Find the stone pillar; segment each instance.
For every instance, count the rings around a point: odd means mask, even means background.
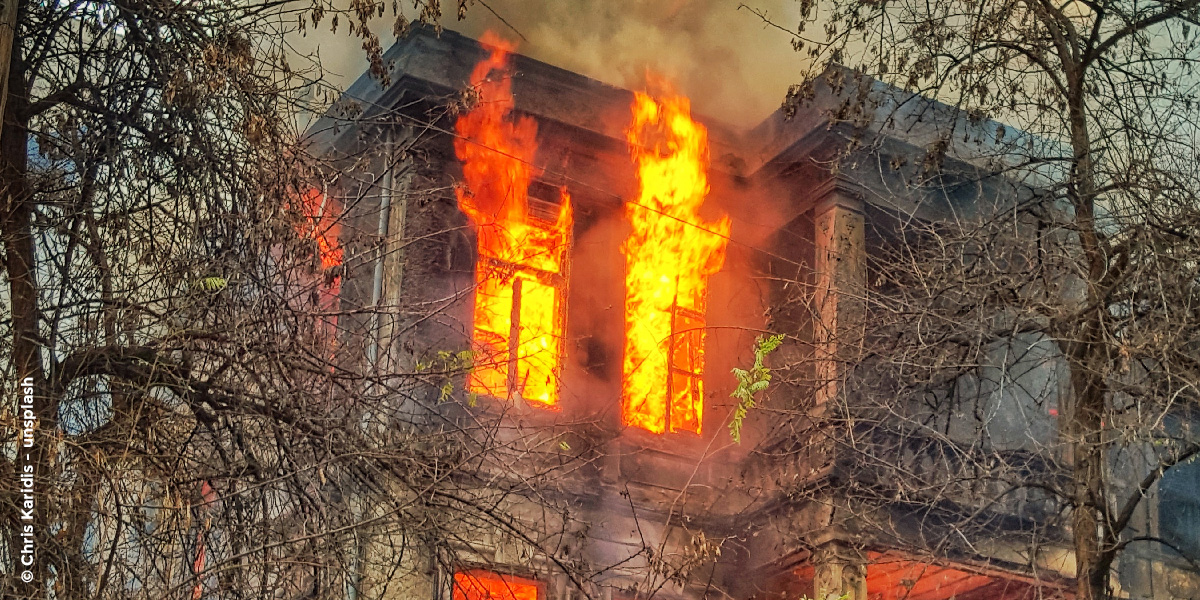
[[[397,128],[385,133],[385,149],[381,157],[383,173],[380,179],[380,205],[374,287],[372,301],[373,314],[372,335],[376,336],[372,346],[377,356],[369,357],[380,371],[386,373],[411,370],[412,366],[398,362],[395,336],[404,326],[398,322],[404,284],[404,246],[408,214],[408,201],[415,170],[413,160],[408,152],[414,138],[411,127]]]
[[[815,256],[815,287],[813,296],[815,369],[815,396],[814,417],[825,415],[836,418],[843,413],[833,408],[846,400],[845,378],[860,358],[864,330],[866,279],[863,203],[860,195],[844,182],[834,180],[819,191],[819,199],[814,208]],[[829,512],[814,516],[825,523],[808,538],[813,547],[814,600],[867,600],[866,559],[856,545],[851,544],[854,515],[853,507],[844,507],[844,499],[829,496],[820,503]],[[832,443],[829,447],[815,449],[813,459],[832,464],[838,463]]]
[[[866,562],[862,552],[840,540],[832,540],[818,546],[814,551],[811,559],[814,569],[813,587],[814,591],[814,600],[837,600],[841,598],[848,600],[867,600],[866,571]]]
[[[823,196],[814,207],[815,239],[815,288],[813,296],[814,330],[816,393],[817,406],[821,407],[843,395],[843,382],[846,369],[856,361],[861,347],[865,301],[866,277],[863,206],[861,197],[835,180],[818,192]]]

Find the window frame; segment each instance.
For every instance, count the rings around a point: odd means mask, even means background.
[[[519,397],[525,402],[547,410],[560,410],[562,379],[565,357],[566,320],[573,235],[569,225],[564,234],[564,243],[557,248],[555,262],[559,265],[558,272],[553,272],[479,253],[479,245],[476,241],[475,284],[471,330],[471,343],[476,355],[475,365],[467,379],[467,390],[473,393],[501,400],[512,401]],[[548,401],[527,397],[524,391],[525,385],[520,382],[522,358],[521,354],[520,325],[523,314],[521,300],[525,293],[525,281],[535,281],[553,290],[555,307],[551,320],[554,346],[548,349],[554,358],[555,366],[550,370],[553,381],[551,393]],[[478,319],[480,287],[483,283],[481,267],[489,273],[502,275],[503,285],[510,295],[508,303],[510,329],[503,337],[503,346],[480,337],[499,338],[501,333],[480,328]],[[531,193],[528,198],[528,224],[547,231],[553,231],[557,223],[549,218],[563,209],[562,202],[552,202],[536,197]],[[497,387],[483,382],[486,377],[481,372],[503,372],[504,387],[502,395]],[[490,355],[498,359],[481,365],[478,358]],[[527,367],[526,374],[533,370]]]

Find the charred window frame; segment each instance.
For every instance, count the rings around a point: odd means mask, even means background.
[[[569,275],[571,238],[568,230],[564,244],[555,249],[554,261],[558,268],[556,272],[482,255],[477,259],[476,298],[472,334],[476,355],[475,366],[468,380],[468,391],[508,401],[519,398],[546,408],[557,408],[559,398],[564,350],[567,286]],[[560,189],[535,180],[530,184],[528,203],[530,224],[547,231],[554,230],[561,208]],[[507,331],[494,331],[487,327],[504,319],[481,319],[478,313],[488,305],[479,301],[479,294],[501,299],[493,304],[508,310]],[[544,345],[541,335],[522,340],[522,325],[541,320],[551,342]],[[548,303],[554,307],[549,315],[537,310]]]
[[[685,431],[698,433],[702,422],[705,333],[707,308],[707,294],[703,294],[698,300],[697,306],[689,307],[680,306],[676,300],[672,306],[671,346],[668,361],[668,371],[666,413],[664,417],[669,432]]]

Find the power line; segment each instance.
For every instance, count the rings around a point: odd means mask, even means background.
[[[738,246],[743,247],[796,267],[804,267],[802,263],[792,260],[760,247],[738,241],[730,236],[695,223],[690,222],[656,208],[625,198],[614,192],[575,178],[566,171],[549,170],[522,158],[461,135],[454,131],[438,126],[434,122],[424,121],[405,113],[370,102],[370,104],[384,111],[391,112],[403,119],[427,129],[476,145],[546,173],[559,177],[564,181],[576,184],[580,187],[589,189],[599,194],[608,196],[624,204],[633,205],[706,232]]]

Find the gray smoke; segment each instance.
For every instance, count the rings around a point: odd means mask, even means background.
[[[737,8],[742,1],[769,15],[773,21],[789,29],[797,24],[799,8],[794,0],[488,0],[486,4],[524,36],[524,40],[480,3],[470,5],[466,20],[456,22],[451,14],[444,21],[445,26],[476,38],[489,28],[519,44],[518,52],[620,87],[641,88],[647,67],[667,77],[683,93],[693,98],[694,111],[741,128],[756,124],[778,107],[789,84],[797,83],[806,59],[791,49],[789,34],[767,25],[751,11]],[[334,85],[343,88],[367,68],[359,40],[347,36],[344,30],[331,35],[328,21],[295,42],[298,49],[320,47],[322,61]],[[385,48],[392,43],[390,6],[388,15],[374,23]],[[452,10],[454,2],[445,3]]]

